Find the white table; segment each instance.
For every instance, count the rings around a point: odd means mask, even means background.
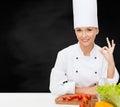
[[[55,96],[54,96],[50,93],[0,93],[0,107],[79,107],[79,105],[67,105],[55,104]]]

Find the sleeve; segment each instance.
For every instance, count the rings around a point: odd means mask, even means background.
[[[109,79],[109,77],[107,80],[109,84],[117,84],[119,80],[119,74],[117,68],[115,66],[115,73],[113,79]]]
[[[107,73],[108,65],[106,61],[105,62],[105,58],[103,62],[102,65],[103,63],[102,70],[102,75],[101,79],[100,79],[98,84],[101,85],[102,85],[106,82],[110,84],[117,84],[119,80],[119,74],[117,68],[115,66],[115,70],[114,77],[112,78],[107,78]]]
[[[75,82],[70,81],[69,82],[67,77],[66,74],[66,68],[67,66],[65,53],[63,53],[59,52],[57,56],[56,63],[55,61],[55,66],[52,68],[50,76],[50,84],[49,88],[51,93],[54,95],[61,95],[69,93],[67,94],[73,94],[75,90]]]

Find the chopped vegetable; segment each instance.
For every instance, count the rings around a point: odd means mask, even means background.
[[[115,107],[113,105],[105,101],[98,101],[100,102],[96,102],[94,107]]]
[[[105,85],[100,86],[96,86],[96,90],[98,93],[99,97],[101,101],[105,101],[112,104],[114,107],[120,107],[120,83],[116,85],[115,84],[111,84],[111,85],[107,83],[103,84]]]

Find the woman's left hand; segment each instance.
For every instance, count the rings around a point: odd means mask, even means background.
[[[113,39],[111,44],[108,37],[106,39],[108,46],[109,47],[105,46],[100,50],[100,51],[103,56],[104,56],[108,63],[110,63],[114,62],[113,55],[114,50],[115,46],[114,40]]]

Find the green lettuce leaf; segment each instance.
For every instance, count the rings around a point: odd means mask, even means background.
[[[111,84],[106,83],[105,84],[100,86],[96,86],[96,90],[100,99],[100,100],[108,102],[112,104],[116,107],[120,107],[120,83],[116,84],[118,85],[113,84],[109,85]]]

